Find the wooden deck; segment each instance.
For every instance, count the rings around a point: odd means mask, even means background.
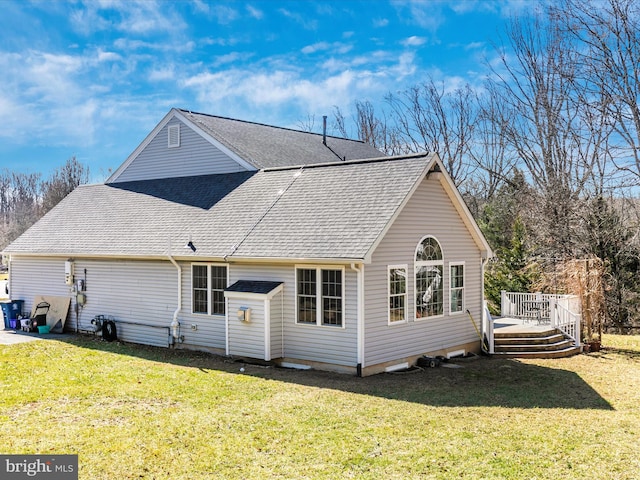
[[[581,348],[571,338],[566,336],[559,330],[543,322],[513,318],[495,318],[494,323],[494,355],[513,358],[554,358],[570,356],[580,352]]]
[[[504,317],[493,318],[494,326],[494,332],[507,333],[534,332],[542,332],[547,331],[551,328],[549,322],[545,323],[539,323],[534,320],[526,320],[515,318]]]

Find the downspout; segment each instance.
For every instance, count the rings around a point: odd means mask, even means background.
[[[351,269],[357,273],[357,376],[362,377],[362,370],[364,366],[364,306],[363,302],[364,300],[363,265],[356,266],[356,263],[351,263]]]
[[[169,249],[168,257],[171,263],[176,267],[178,274],[178,302],[177,307],[174,312],[172,321],[170,325],[172,333],[172,345],[175,345],[176,341],[181,341],[179,331],[180,324],[178,320],[178,316],[181,310],[182,300],[182,271],[181,267],[175,260],[171,254],[171,250]]]

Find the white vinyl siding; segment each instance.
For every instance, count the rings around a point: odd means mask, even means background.
[[[152,326],[136,326],[128,324],[118,324],[118,337],[125,341],[166,347],[170,340],[170,327],[177,304],[177,269],[168,261],[87,260],[79,259],[75,261],[76,275],[85,279],[84,272],[86,268],[86,286],[87,304],[79,311],[78,320],[81,331],[92,329],[91,320],[95,315],[113,315],[117,320],[142,323]],[[229,265],[229,284],[246,279],[284,282],[284,290],[271,300],[271,358],[286,357],[290,361],[300,360],[354,367],[357,363],[357,305],[356,272],[350,269],[343,269],[343,328],[310,328],[296,323],[295,268],[293,264],[267,265]],[[25,300],[25,310],[30,311],[34,295],[69,295],[69,287],[64,284],[64,258],[21,257],[13,256],[11,273],[12,297]],[[225,331],[225,316],[209,316],[191,313],[192,272],[190,262],[179,262],[182,278],[183,302],[178,316],[183,342],[177,343],[176,348],[202,349],[224,354],[226,348]],[[263,344],[255,346],[249,340],[246,345],[236,347],[245,351],[263,352]],[[70,313],[66,329],[75,329],[75,313]],[[236,316],[232,310],[229,315],[230,322]],[[265,331],[262,327],[259,338],[264,339]],[[386,299],[383,304],[386,318]],[[343,268],[328,266],[334,270]]]
[[[261,359],[265,359],[265,315],[264,300],[257,299],[229,298],[229,354],[235,356],[254,358]],[[251,309],[250,314],[250,321],[244,323],[238,319],[237,312],[240,307],[246,307]]]
[[[64,284],[64,265],[66,258],[49,259],[30,257],[14,257],[11,264],[12,297],[24,298],[29,310],[35,295],[46,295],[67,296],[73,299],[65,330],[93,331],[92,319],[97,315],[113,316],[116,321],[118,339],[130,342],[167,347],[170,341],[170,326],[177,303],[177,270],[170,262],[128,261],[74,260],[75,278],[85,280],[86,304],[75,313],[75,302],[68,286]]]
[[[481,256],[479,250],[440,183],[436,178],[423,179],[420,186],[395,221],[372,255],[372,263],[366,266],[364,273],[365,282],[364,317],[366,322],[364,332],[364,363],[365,367],[477,341],[478,337],[469,319],[462,315],[449,315],[450,296],[448,287],[444,289],[445,314],[422,321],[415,321],[410,312],[409,322],[390,325],[388,321],[388,265],[409,264],[408,278],[414,278],[414,262],[416,246],[427,235],[433,236],[445,247],[443,252],[445,265],[452,261],[465,263],[465,305],[477,320],[481,318],[482,298],[481,285]],[[415,299],[415,281],[410,281],[407,286],[409,299]],[[444,269],[443,285],[449,285],[449,270]]]
[[[270,333],[271,355],[271,359],[280,358],[283,356],[283,346],[284,342],[282,332],[283,332],[284,310],[284,296],[283,292],[280,292],[271,299],[270,304]]]
[[[172,119],[144,148],[133,160],[117,178],[117,182],[203,175],[233,173],[247,170],[197,133],[176,119]],[[168,148],[169,129],[179,126],[180,130],[179,137],[180,143],[180,148]]]
[[[230,267],[230,284],[246,279],[284,282],[281,305],[283,323],[279,328],[275,326],[273,310],[271,315],[272,321],[271,345],[273,350],[278,342],[281,344],[281,355],[272,350],[272,358],[283,357],[291,361],[300,360],[328,363],[343,366],[355,367],[357,363],[357,333],[356,329],[357,307],[356,272],[346,269],[343,274],[344,304],[343,328],[329,327],[318,328],[296,323],[296,268],[293,264],[275,265],[247,265],[235,264]],[[272,309],[276,308],[275,297],[272,301]],[[342,267],[327,266],[328,269],[338,269]]]

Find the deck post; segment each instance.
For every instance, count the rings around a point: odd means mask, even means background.
[[[505,317],[509,316],[509,312],[507,310],[507,301],[508,301],[507,297],[507,293],[504,289],[501,292],[501,304],[500,302],[501,308],[501,317]]]
[[[549,297],[549,306],[550,324],[551,328],[557,328],[558,322],[558,317],[557,300],[555,297],[551,297],[550,299]]]

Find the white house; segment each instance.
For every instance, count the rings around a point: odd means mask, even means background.
[[[480,320],[483,302],[483,264],[490,255],[489,247],[437,155],[432,153],[387,157],[363,142],[172,109],[105,184],[80,186],[4,251],[10,258],[11,297],[24,300],[29,310],[36,295],[70,296],[73,302],[66,329],[91,330],[95,315],[111,315],[116,321],[118,338],[127,342],[203,350],[239,357],[368,375],[414,361],[421,355],[444,355],[453,351],[478,351],[480,342],[466,310]]]

